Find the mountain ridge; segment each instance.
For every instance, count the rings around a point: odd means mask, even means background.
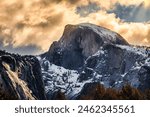
[[[96,88],[104,86],[102,89],[106,88],[114,90],[118,91],[122,90],[126,86],[134,93],[137,89],[141,91],[150,90],[150,47],[142,47],[130,45],[125,39],[118,34],[108,29],[98,26],[91,24],[83,24],[75,25],[67,25],[62,36],[59,41],[56,41],[51,45],[49,50],[43,54],[38,56],[22,56],[15,54],[11,54],[4,51],[0,51],[0,99],[64,99],[65,96],[67,100],[68,99],[89,99],[87,96],[98,93]],[[133,98],[136,99],[144,99],[141,97],[139,98]],[[92,93],[87,90],[95,91]],[[90,99],[94,99],[92,95]],[[131,90],[133,86],[135,89]],[[132,87],[128,87],[129,84]],[[125,99],[120,97],[119,99]]]
[[[149,57],[150,49],[147,47],[142,47],[130,45],[125,39],[118,34],[105,28],[100,27],[92,24],[80,24],[78,25],[67,25],[64,31],[63,35],[58,42],[54,42],[51,46],[48,52],[43,56],[39,60],[43,69],[42,71],[44,78],[45,83],[46,81],[46,88],[49,99],[53,99],[53,95],[56,91],[60,90],[65,93],[68,99],[75,99],[79,96],[82,95],[81,91],[84,86],[88,83],[98,83],[103,85],[107,88],[113,88],[119,90],[124,86],[128,84],[135,88],[142,90],[149,89],[150,87],[149,82],[150,84],[150,62]],[[92,44],[94,47],[94,52],[92,49]],[[52,70],[54,66],[56,70]],[[94,41],[98,39],[100,41]],[[46,71],[44,70],[46,67]]]

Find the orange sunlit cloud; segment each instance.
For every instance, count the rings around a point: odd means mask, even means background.
[[[90,2],[94,2],[103,9],[96,12],[90,13],[87,17],[82,17],[75,12],[77,6],[88,5],[90,0],[34,0],[30,1],[26,0],[0,0],[0,38],[4,45],[9,45],[9,43],[12,43],[14,47],[25,46],[32,44],[40,47],[43,52],[48,50],[49,47],[52,42],[59,39],[63,32],[65,25],[70,24],[77,24],[86,22],[93,23],[98,25],[103,26],[117,32],[123,36],[129,43],[139,45],[150,45],[150,24],[145,22],[125,22],[118,18],[115,17],[117,16],[113,13],[108,14],[105,9],[111,9],[115,3],[119,2],[120,4],[127,5],[138,5],[143,2],[145,7],[149,9],[150,2],[147,0],[133,0],[129,1],[125,0],[93,0]]]

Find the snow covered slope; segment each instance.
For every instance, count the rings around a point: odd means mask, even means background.
[[[65,93],[68,99],[74,99],[79,96],[82,89],[85,84],[90,83],[99,83],[104,85],[105,87],[119,89],[123,87],[124,85],[129,84],[132,86],[142,90],[149,89],[150,87],[150,49],[147,47],[141,47],[129,45],[120,35],[116,33],[105,28],[101,27],[91,24],[80,24],[78,25],[67,25],[65,28],[64,34],[58,42],[54,42],[47,53],[44,54],[39,57],[38,58],[42,67],[42,73],[45,84],[45,88],[48,98],[51,99],[56,91],[60,90]]]
[[[103,47],[97,52],[91,56],[89,56],[86,60],[83,68],[82,71],[72,70],[66,69],[61,66],[54,65],[44,58],[43,59],[39,57],[38,58],[41,63],[42,69],[42,73],[45,84],[45,88],[47,95],[48,96],[50,100],[52,97],[54,92],[60,90],[65,93],[69,100],[70,99],[75,99],[76,96],[80,95],[80,92],[85,84],[88,83],[93,83],[98,82],[108,88],[110,88],[121,89],[123,85],[129,84],[134,87],[138,88],[142,90],[149,89],[150,87],[149,82],[150,84],[150,65],[149,50],[145,51],[144,52],[144,48],[140,48],[128,46],[114,45],[108,45]]]
[[[41,59],[39,56],[38,58],[42,67],[42,73],[43,79],[45,83],[45,90],[48,98],[51,99],[53,95],[53,94],[59,90],[64,93],[68,96],[74,96],[74,95],[79,93],[82,88],[84,84],[83,83],[79,83],[78,80],[79,75],[78,71],[74,70],[72,70],[66,69],[60,66],[55,65],[51,63],[47,60],[45,58]]]

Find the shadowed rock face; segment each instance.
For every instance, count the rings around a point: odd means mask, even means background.
[[[128,45],[128,43],[118,34],[105,28],[101,27],[91,24],[82,24],[78,25],[67,25],[65,28],[63,35],[59,41],[52,44],[49,50],[46,55],[46,58],[51,62],[57,65],[62,66],[65,68],[78,70],[83,66],[85,59],[97,52],[101,47],[107,44],[115,44]]]
[[[92,88],[94,88],[99,84],[103,84],[107,88],[114,88],[118,90],[122,88],[125,85],[129,84],[133,87],[137,88],[141,90],[150,89],[150,48],[146,47],[133,46],[129,44],[118,34],[102,27],[97,26],[90,24],[82,24],[78,25],[68,25],[65,27],[64,34],[58,42],[54,42],[51,46],[48,52],[42,55],[39,60],[41,64],[42,68],[43,77],[46,87],[46,92],[49,99],[53,99],[53,94],[59,90],[63,91],[66,95],[68,99],[77,99],[85,93]],[[88,95],[93,95],[92,93]]]
[[[41,76],[41,68],[39,63],[36,57],[30,56],[23,56],[12,54],[7,53],[3,51],[0,51],[0,99],[46,99],[45,95],[44,86]]]
[[[80,82],[83,82],[87,80],[91,79],[95,82],[103,82],[104,86],[106,87],[110,87],[118,89],[121,89],[123,85],[129,84],[132,86],[142,90],[149,89],[150,89],[150,70],[150,61],[148,52],[150,52],[150,50],[147,50],[146,52],[146,48],[141,47],[137,47],[117,45],[107,45],[102,48],[96,53],[87,59],[84,66],[84,73],[81,73],[79,78],[78,78]]]

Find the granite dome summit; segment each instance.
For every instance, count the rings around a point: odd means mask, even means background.
[[[98,83],[103,85],[107,88],[113,88],[119,90],[125,85],[129,84],[133,87],[144,91],[145,90],[150,88],[150,58],[149,60],[150,53],[150,49],[147,47],[134,46],[129,44],[123,37],[116,33],[110,30],[103,27],[97,26],[93,24],[81,24],[77,25],[67,25],[62,36],[59,41],[54,42],[50,47],[49,51],[40,56],[39,59],[42,69],[43,78],[46,84],[45,88],[48,99],[54,99],[53,94],[60,90],[65,93],[68,99],[77,99],[78,96],[82,96],[83,92],[82,91],[83,88],[89,88],[86,86],[94,85]],[[85,85],[89,83],[91,85]]]
[[[48,53],[47,52],[46,58],[51,62],[57,65],[61,65],[66,68],[71,69],[77,69],[81,67],[84,63],[84,60],[95,53],[103,46],[108,44],[112,44],[129,45],[127,41],[120,35],[119,34],[112,31],[103,27],[88,23],[81,23],[83,24],[73,25],[66,25],[62,36],[59,41],[55,41],[51,46]],[[57,59],[55,58],[56,56],[57,58]],[[75,63],[74,65],[72,64]]]

